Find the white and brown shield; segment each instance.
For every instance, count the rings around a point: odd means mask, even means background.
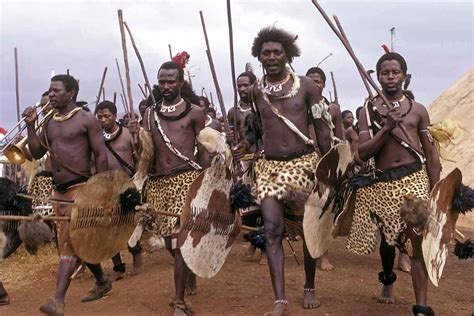
[[[92,176],[82,188],[75,199],[75,203],[72,208],[70,225],[69,229],[71,241],[75,252],[80,258],[89,263],[96,264],[104,260],[109,259],[120,251],[127,248],[127,242],[133,232],[138,220],[138,212],[123,212],[120,205],[120,194],[131,188],[135,187],[128,175],[123,171],[119,170],[115,170],[102,173]]]
[[[428,275],[433,285],[438,286],[448,254],[448,246],[453,237],[458,214],[452,211],[452,205],[455,192],[457,188],[461,185],[462,179],[461,171],[456,167],[452,172],[448,174],[445,178],[438,181],[432,189],[429,202],[430,217],[423,234],[422,247],[423,257]]]
[[[180,230],[178,234],[178,246],[188,267],[199,277],[210,278],[217,274],[223,265],[232,245],[240,231],[241,225],[241,219],[238,212],[233,213],[231,209],[230,193],[232,185],[231,173],[224,163],[217,163],[204,171],[198,176],[189,189],[180,222]]]
[[[336,214],[334,210],[336,194],[340,188],[349,168],[350,163],[352,162],[353,158],[349,145],[345,144],[338,144],[323,156],[316,169],[316,184],[309,197],[305,205],[305,209],[303,223],[303,227],[306,244],[310,255],[314,258],[320,257],[325,251],[329,249],[331,243],[334,239],[331,234],[333,227]]]

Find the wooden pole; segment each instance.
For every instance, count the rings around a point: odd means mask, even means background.
[[[116,102],[117,92],[114,92],[113,97],[113,102],[116,106]]]
[[[236,145],[239,141],[239,135],[237,127],[237,90],[237,86],[235,68],[234,54],[233,37],[232,17],[231,10],[231,5],[230,0],[227,0],[227,18],[228,22],[229,42],[230,52],[231,72],[233,88],[234,95],[233,104],[234,113],[233,122],[234,142]]]
[[[99,104],[101,95],[103,91],[103,88],[107,71],[108,68],[106,66],[105,69],[104,69],[100,85],[99,90],[96,101],[96,107]]]
[[[133,37],[129,27],[128,26],[126,22],[122,22],[125,27],[128,33],[133,47],[140,64],[145,81],[148,86],[151,87],[150,83],[147,76],[143,61],[136,45]],[[150,95],[152,99],[153,104],[155,105],[157,103],[152,92]]]
[[[121,98],[125,113],[129,113],[128,109],[127,108],[125,99],[123,94],[121,92],[120,94]]]
[[[105,87],[103,87],[102,92],[103,101],[107,100],[106,99],[105,94]]]
[[[147,96],[144,90],[140,84],[138,84],[138,86],[144,97],[145,99]]]
[[[224,103],[223,99],[216,74],[209,43],[206,29],[203,15],[202,11],[199,11],[200,17],[205,39],[206,47],[206,55],[207,55],[210,68],[214,83],[216,90],[218,100],[222,114],[224,122],[224,127],[226,132],[229,132],[230,130]]]
[[[124,103],[125,111],[126,113],[129,112],[128,105],[126,97],[126,95],[123,80],[122,78],[120,69],[119,64],[117,58],[115,59],[118,73],[119,79],[121,84],[122,94],[121,93]]]
[[[213,95],[212,96],[212,91],[210,91],[209,96],[210,94],[210,98],[211,104],[215,105],[214,104]]]
[[[344,38],[332,22],[323,9],[316,0],[312,0],[312,2],[321,14],[328,24],[333,31],[341,41],[343,45],[346,49],[358,68],[360,73],[365,77],[375,90],[389,109],[390,109],[394,106],[390,103],[385,96],[372,79],[366,72],[364,68],[357,57],[353,51],[347,38]],[[402,131],[407,139],[409,143],[413,143],[412,137],[408,133],[403,123],[400,123],[399,126]],[[338,20],[337,16],[333,16],[337,24]],[[339,27],[342,28],[342,24],[341,26],[339,22]]]
[[[334,98],[334,102],[335,104],[339,105],[338,101],[338,97],[337,93],[336,84],[333,72],[332,71],[330,72],[333,86]]]
[[[168,44],[170,59],[171,61],[173,57],[172,52],[171,46],[172,45]]]
[[[131,83],[129,69],[128,57],[126,44],[126,40],[124,26],[122,10],[120,9],[119,8],[118,13],[119,25],[120,29],[122,45],[122,49],[123,53],[125,69],[125,73],[127,88],[128,101],[127,106],[130,113],[134,116],[132,92],[131,89]]]
[[[18,62],[18,52],[16,46],[14,49],[15,73],[15,81],[16,101],[16,106],[17,118],[17,122],[19,122],[21,118],[20,115],[20,110],[19,91],[19,81]],[[20,125],[18,128],[20,132],[21,130]]]
[[[30,216],[26,216],[8,215],[0,215],[0,220],[4,220],[17,221],[21,220],[24,221],[32,221],[34,217]],[[40,218],[42,219],[40,220],[47,221],[69,221],[71,217],[67,216],[45,216]]]

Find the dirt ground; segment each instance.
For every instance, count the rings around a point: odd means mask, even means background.
[[[414,297],[409,274],[397,270],[398,278],[395,287],[396,304],[384,305],[377,302],[377,296],[381,286],[377,279],[377,273],[381,270],[378,255],[358,256],[345,251],[345,239],[338,239],[330,251],[330,259],[336,269],[330,272],[317,271],[317,295],[322,304],[320,308],[310,311],[302,309],[302,293],[304,277],[303,266],[297,264],[286,241],[284,243],[286,258],[286,289],[292,315],[410,315]],[[170,256],[164,249],[156,252],[145,254],[143,271],[139,274],[127,273],[125,278],[115,283],[109,295],[101,300],[89,303],[81,303],[80,299],[94,283],[89,272],[83,272],[72,283],[66,299],[66,313],[73,315],[171,315],[171,309],[168,304],[173,296],[173,269]],[[212,279],[198,279],[198,294],[187,298],[198,315],[261,315],[272,307],[273,295],[267,266],[258,265],[258,256],[252,261],[246,261],[242,258],[247,246],[240,238],[235,244],[224,266],[217,276]],[[0,308],[0,315],[39,315],[38,306],[54,294],[57,257],[52,247],[44,247],[37,257],[27,256],[23,249],[0,264],[0,278],[11,296],[11,304]],[[429,286],[429,303],[435,310],[437,315],[472,315],[474,308],[474,260],[459,260],[452,254],[448,259],[439,288]],[[292,244],[302,264],[302,242],[296,242]],[[467,237],[474,238],[474,230],[462,229]],[[124,252],[127,268],[131,266],[131,256]],[[111,263],[104,263],[106,271],[111,271]]]

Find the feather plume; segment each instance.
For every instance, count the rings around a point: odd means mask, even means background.
[[[456,239],[456,243],[454,251],[454,253],[460,260],[463,259],[474,258],[474,240],[469,239],[463,243]]]
[[[136,211],[135,208],[136,206],[141,204],[141,196],[137,189],[135,188],[128,188],[127,190],[120,194],[120,202],[122,213],[125,214],[132,213]]]
[[[474,190],[468,186],[461,184],[461,185],[455,192],[452,208],[454,211],[465,215],[468,212],[472,211],[472,208],[474,208]]]

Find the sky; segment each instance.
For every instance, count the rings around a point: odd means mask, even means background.
[[[95,101],[104,69],[108,67],[105,83],[105,97],[112,101],[114,92],[121,93],[115,58],[119,61],[124,80],[124,66],[117,12],[121,8],[124,18],[131,30],[144,62],[149,80],[155,84],[158,67],[169,58],[168,43],[174,54],[186,50],[191,56],[189,67],[195,92],[200,95],[203,87],[208,94],[212,92],[217,107],[217,99],[205,52],[205,43],[198,11],[203,11],[213,58],[226,108],[231,108],[233,101],[233,92],[229,52],[229,41],[225,0],[199,0],[110,1],[50,0],[22,1],[0,0],[0,126],[9,129],[17,122],[16,109],[14,47],[18,49],[19,97],[21,110],[38,102],[41,94],[49,88],[51,69],[57,74],[69,72],[79,81],[80,88],[78,100]],[[330,17],[335,13],[341,22],[356,54],[366,69],[375,69],[376,62],[383,53],[382,44],[391,45],[391,28],[395,27],[393,49],[404,56],[408,64],[408,72],[412,74],[411,87],[418,102],[429,105],[459,78],[473,67],[473,5],[471,1],[421,1],[319,1]],[[231,0],[236,74],[244,71],[245,63],[251,62],[257,76],[262,74],[259,62],[250,52],[253,39],[262,27],[274,25],[298,35],[297,43],[303,54],[292,62],[296,72],[301,75],[328,55],[333,54],[321,64],[328,78],[324,95],[328,97],[331,90],[330,72],[334,72],[341,109],[354,110],[363,103],[367,93],[349,55],[310,0],[271,1],[267,0]],[[138,60],[127,36],[127,44],[134,109],[143,97],[137,85],[145,82]],[[124,108],[118,96],[117,105],[119,112]]]

